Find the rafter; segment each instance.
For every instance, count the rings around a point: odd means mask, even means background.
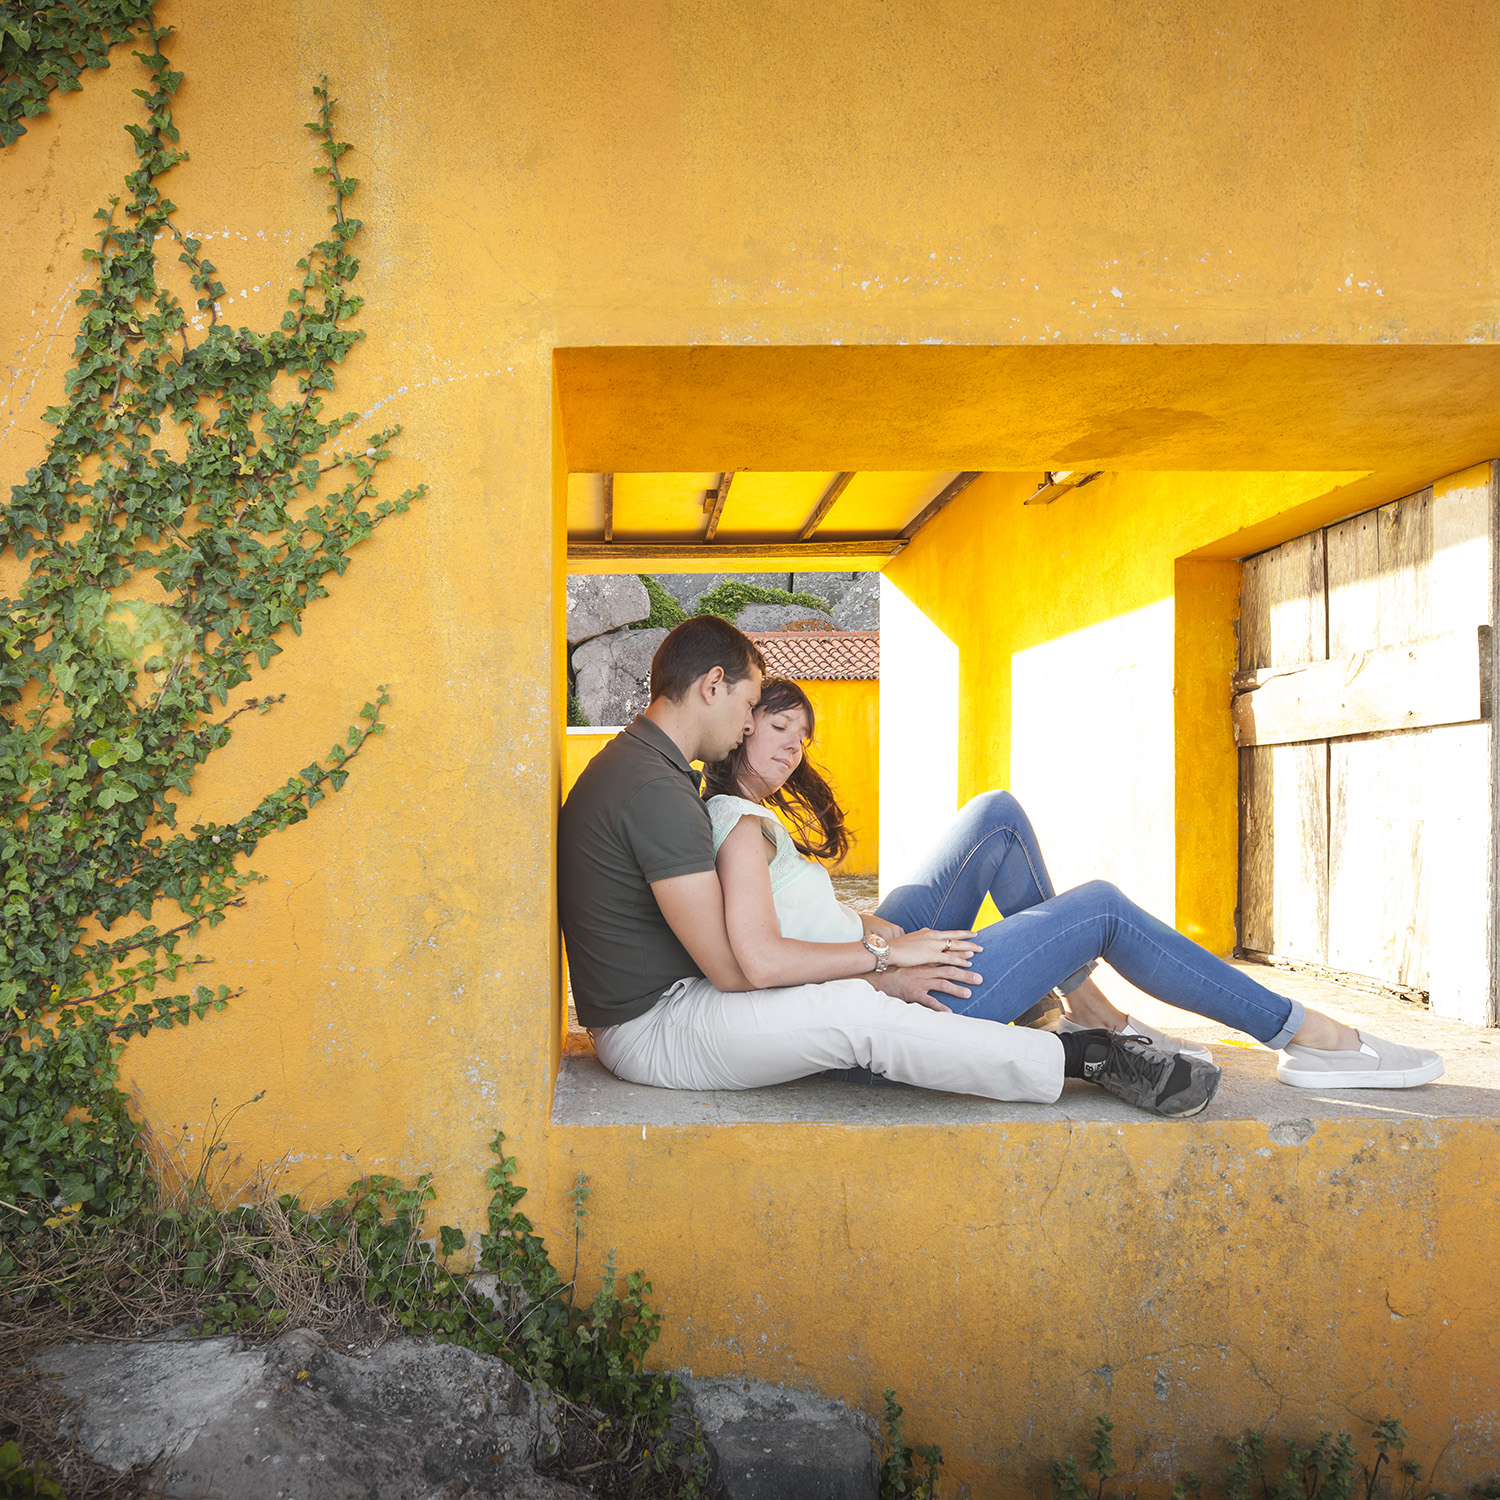
[[[974,482],[985,471],[964,471],[956,475],[932,501],[898,533],[904,541],[908,541],[924,526]]]
[[[812,537],[844,491],[855,476],[856,471],[839,472],[820,498],[804,525],[799,535],[799,540],[805,541]]]
[[[827,559],[866,559],[882,563],[899,554],[907,544],[902,538],[880,538],[832,541],[730,542],[708,544],[702,541],[688,542],[619,541],[609,544],[593,541],[570,540],[567,553],[569,562],[587,563],[607,560],[622,564],[634,561],[687,561],[709,557],[724,563],[789,558],[811,571],[819,570],[812,564]]]

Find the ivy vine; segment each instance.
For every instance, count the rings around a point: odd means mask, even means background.
[[[349,290],[360,266],[350,249],[362,225],[345,211],[358,183],[343,172],[326,77],[315,90],[318,117],[309,123],[330,195],[331,231],[302,258],[279,328],[265,333],[220,322],[221,283],[199,240],[179,230],[160,179],[185,159],[170,105],[181,80],[162,50],[172,28],[147,25],[145,123],[128,125],[138,163],[99,220],[64,404],[45,413],[57,432],[43,461],[15,486],[0,518],[0,565],[30,561],[15,597],[0,595],[0,1225],[24,1229],[50,1214],[110,1211],[137,1194],[145,1182],[133,1127],[116,1084],[118,1052],[127,1038],[202,1016],[241,992],[197,982],[207,960],[183,946],[240,904],[257,875],[239,864],[267,834],[297,821],[344,782],[350,764],[381,726],[382,688],[341,742],[231,822],[178,828],[177,800],[241,714],[268,712],[280,696],[250,696],[231,708],[229,696],[282,649],[277,640],[345,569],[349,551],[426,489],[379,501],[373,480],[399,427],[339,446],[357,415],[323,416],[323,394],[361,331],[347,326],[362,304]],[[173,247],[197,298],[192,315],[158,269],[158,248]]]
[[[48,112],[51,93],[81,89],[80,74],[85,67],[96,70],[110,67],[110,48],[144,33],[150,25],[151,0],[62,0],[58,3],[38,3],[34,0],[0,0],[0,146],[9,146],[27,131],[22,121]]]

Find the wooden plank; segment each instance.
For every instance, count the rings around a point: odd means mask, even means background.
[[[1328,875],[1327,748],[1321,744],[1256,745],[1241,752],[1241,830],[1240,945],[1248,949],[1317,964],[1326,962]],[[1326,657],[1325,559],[1322,532],[1315,532],[1246,561],[1241,600],[1241,662],[1246,670],[1295,667]]]
[[[1275,952],[1273,895],[1275,874],[1273,832],[1270,817],[1272,802],[1272,747],[1248,747],[1239,750],[1240,782],[1240,825],[1238,938],[1240,946],[1254,952],[1269,953]]]
[[[1492,718],[1490,729],[1488,905],[1487,938],[1490,970],[1487,1012],[1484,1025],[1500,1026],[1500,734],[1496,734]],[[1500,460],[1489,464],[1487,507],[1491,628],[1500,627]],[[1492,705],[1500,701],[1500,649],[1496,649],[1492,639],[1490,684]]]
[[[1433,634],[1429,569],[1432,557],[1431,489],[1380,508],[1376,513],[1379,556],[1376,633],[1364,646],[1385,646],[1423,639]]]
[[[613,487],[614,474],[606,471],[602,476],[604,527],[603,541],[610,544],[613,540],[614,521],[613,512]]]
[[[1434,730],[1336,743],[1331,746],[1329,966],[1426,990],[1430,987],[1428,928],[1429,875],[1436,872],[1428,861],[1423,813],[1424,762]]]
[[[1486,478],[1464,484],[1452,483],[1434,487],[1431,505],[1431,558],[1428,568],[1428,590],[1432,635],[1491,621],[1491,599],[1488,465],[1480,471]]]
[[[1268,665],[1281,666],[1325,659],[1328,653],[1324,534],[1320,531],[1294,539],[1275,550],[1276,567],[1269,606]]]
[[[812,537],[844,491],[855,476],[856,470],[837,473],[808,517],[799,535],[799,540],[806,541]]]
[[[1485,715],[1486,701],[1480,631],[1475,627],[1427,640],[1369,650],[1344,658],[1292,667],[1267,667],[1236,677],[1232,710],[1237,746],[1278,744],[1479,721]]]
[[[1022,502],[1026,505],[1051,504],[1070,490],[1081,488],[1101,477],[1103,471],[1051,471],[1045,473],[1043,483]]]
[[[1327,963],[1329,876],[1329,756],[1327,744],[1270,746],[1274,765],[1275,834],[1279,866],[1273,906],[1277,954],[1319,965]]]
[[[1349,657],[1375,644],[1379,612],[1378,589],[1379,558],[1376,512],[1369,511],[1327,529],[1326,537],[1328,655],[1338,658]]]
[[[664,571],[670,563],[712,559],[717,564],[737,560],[761,562],[786,558],[788,570],[827,571],[846,558],[856,568],[861,562],[882,563],[900,554],[908,544],[899,537],[832,541],[725,541],[708,545],[700,541],[641,541],[605,543],[597,541],[569,539],[567,554],[569,564],[651,562],[660,564]],[[619,571],[643,571],[622,566]]]
[[[719,525],[733,479],[733,471],[726,471],[721,473],[717,488],[711,501],[704,504],[709,516],[703,538],[704,542],[713,542]]]
[[[1242,572],[1239,629],[1239,670],[1244,671],[1270,665],[1270,625],[1269,606],[1273,591],[1271,577],[1276,567],[1275,553],[1263,553],[1244,560]]]
[[[1426,736],[1427,745],[1420,755],[1424,858],[1423,866],[1430,1004],[1435,1014],[1483,1026],[1489,1020],[1489,885],[1490,799],[1488,786],[1492,725],[1483,723],[1437,730]]]
[[[976,480],[985,471],[964,471],[956,475],[933,500],[916,515],[899,534],[903,540],[909,540]]]

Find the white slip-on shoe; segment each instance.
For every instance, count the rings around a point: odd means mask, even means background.
[[[1359,1088],[1395,1089],[1416,1087],[1442,1076],[1445,1064],[1437,1053],[1384,1040],[1359,1031],[1361,1046],[1356,1050],[1321,1050],[1289,1042],[1281,1052],[1276,1074],[1281,1082],[1296,1087],[1326,1089]]]
[[[1125,1036],[1138,1036],[1160,1051],[1169,1054],[1195,1058],[1207,1063],[1213,1063],[1213,1055],[1207,1047],[1185,1041],[1167,1034],[1127,1016],[1126,1024],[1118,1034]],[[1076,1031],[1090,1029],[1063,1017],[1054,1029],[1059,1032]]]

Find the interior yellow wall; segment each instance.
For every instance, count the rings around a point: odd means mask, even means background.
[[[818,725],[812,757],[832,784],[844,810],[853,840],[851,851],[839,867],[842,874],[875,875],[879,867],[879,724],[877,682],[871,681],[805,681],[800,684],[812,700]],[[565,798],[584,766],[610,738],[610,734],[587,734],[570,731],[565,740],[562,793]]]
[[[1238,763],[1227,684],[1238,667],[1237,632],[1242,566],[1234,560],[1180,559],[1175,566],[1174,622],[1175,920],[1178,929],[1214,953],[1227,954],[1237,943],[1238,867]]]
[[[813,705],[817,729],[809,756],[830,782],[844,812],[852,847],[837,869],[849,875],[877,875],[879,870],[879,708],[878,683],[872,680],[800,681]]]
[[[1091,1286],[1123,1244],[1137,1271],[1153,1214],[1084,1232],[1029,1192],[990,1212],[1017,1159],[986,1132],[944,1137],[943,1158],[898,1150],[895,1229],[840,1220],[842,1184],[888,1183],[868,1135],[849,1138],[814,1182],[825,1135],[813,1127],[707,1140],[718,1167],[683,1169],[632,1137],[585,1153],[550,1127],[557,963],[552,874],[560,759],[562,480],[566,469],[1042,467],[1106,450],[1155,469],[1233,466],[1253,426],[1272,465],[1280,422],[1235,423],[1233,404],[1258,400],[1298,432],[1297,467],[1342,469],[1348,510],[1361,483],[1400,486],[1446,444],[1454,467],[1492,456],[1500,260],[1487,253],[1500,177],[1491,106],[1500,88],[1500,12],[1463,3],[1205,7],[1182,0],[1004,6],[912,0],[760,7],[715,0],[569,0],[542,6],[361,4],[356,18],[301,0],[204,7],[161,0],[183,84],[174,111],[191,157],[166,186],[226,282],[225,318],[274,328],[299,254],[328,224],[310,136],[311,84],[328,72],[359,190],[364,342],[344,362],[332,408],[405,425],[381,490],[427,481],[431,495],[363,548],[252,690],[288,695],[211,762],[183,819],[232,816],[334,742],[380,681],[390,684],[389,726],[339,796],[261,848],[246,908],[201,941],[214,981],[247,988],[224,1015],[131,1046],[122,1070],[145,1118],[192,1157],[219,1115],[264,1091],[230,1131],[242,1169],[273,1165],[283,1186],[326,1197],[360,1171],[435,1174],[442,1222],[482,1227],[487,1139],[502,1124],[518,1153],[539,1228],[565,1237],[573,1172],[593,1172],[599,1239],[651,1269],[670,1316],[667,1353],[770,1377],[862,1367],[900,1387],[933,1437],[954,1433],[949,1472],[981,1483],[1004,1457],[984,1429],[1002,1382],[974,1380],[966,1351],[994,1342],[989,1306],[1034,1307],[1081,1264]],[[1034,476],[997,475],[977,485],[894,565],[965,648],[964,787],[1006,782],[1015,738],[1004,708],[1013,654],[1172,597],[1178,557],[1331,505],[1308,474],[1121,474],[1039,510],[1019,506]],[[61,399],[91,218],[132,169],[139,69],[123,50],[6,151],[0,186],[0,467],[14,481],[45,453],[44,408]],[[1334,1332],[1307,1326],[1308,1380],[1400,1366],[1415,1393],[1440,1392],[1434,1372],[1493,1368],[1493,1331],[1469,1316],[1397,1326],[1348,1294]],[[802,373],[782,384],[718,362],[713,402],[615,367],[600,419],[577,384],[553,392],[553,351],[670,345],[691,374],[699,344],[763,350]],[[1480,1243],[1477,1155],[1452,1161],[1466,1203],[1444,1196],[1418,1297],[1480,1307],[1482,1270],[1456,1248]],[[1234,1232],[1243,1254],[1214,1271],[1212,1242],[1168,1303],[1257,1311],[1242,1267],[1327,1204],[1308,1178],[1305,1214]],[[951,1306],[946,1373],[918,1323],[903,1343],[877,1331],[910,1282],[913,1247],[942,1267],[914,1307]],[[1141,1319],[1120,1293],[1113,1317],[1063,1321],[1047,1335],[1082,1359],[1135,1349]],[[748,1278],[715,1304],[700,1269],[773,1279],[844,1315],[823,1325],[777,1301],[751,1329]],[[1037,1410],[1093,1411],[1097,1392],[1068,1384],[1076,1361],[1037,1350]],[[693,1220],[721,1184],[779,1230],[770,1271],[748,1209],[724,1223]],[[1224,1145],[1260,1213],[1276,1183],[1245,1140]],[[1010,1227],[1032,1216],[1058,1236],[1049,1261],[1009,1255]],[[1148,1183],[1170,1183],[1172,1153],[1209,1148],[1174,1130]],[[1004,463],[1007,424],[1031,411],[1027,456]],[[1048,367],[1044,385],[1008,378],[1017,347]],[[688,437],[696,450],[633,466],[624,455]],[[815,350],[834,345],[852,374],[826,381]],[[949,1259],[953,1223],[978,1256],[980,1269]],[[1355,417],[1377,371],[1383,418]],[[881,346],[890,368],[853,358],[855,346]],[[1038,1146],[1037,1191],[1060,1160]],[[1013,403],[975,396],[982,371]],[[1361,1260],[1349,1285],[1377,1284]]]
[[[1050,505],[1026,505],[1039,474],[987,475],[974,484],[886,568],[887,574],[960,648],[959,799],[994,786],[1013,788],[1032,812],[1059,887],[1107,877],[1165,916],[1175,913],[1217,952],[1234,946],[1236,768],[1227,715],[1237,591],[1233,562],[1180,558],[1253,526],[1285,525],[1345,490],[1341,473],[1117,473],[1065,494]],[[1041,693],[1016,720],[1016,670],[1023,660]]]

